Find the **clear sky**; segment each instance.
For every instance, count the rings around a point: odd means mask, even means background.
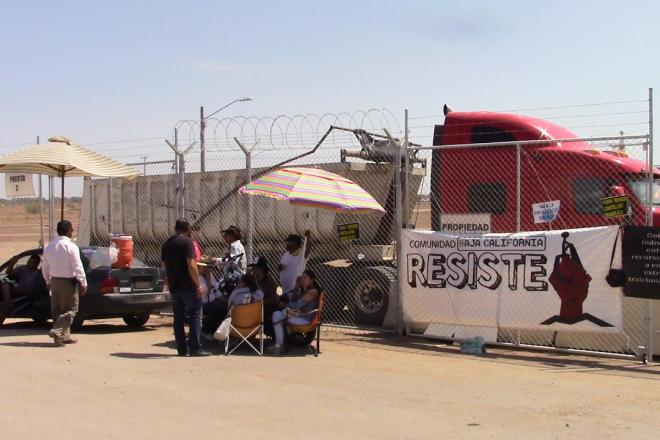
[[[0,83],[0,154],[36,138],[64,134],[83,144],[169,136],[177,120],[197,118],[201,103],[210,111],[237,97],[251,96],[254,102],[235,104],[227,114],[264,115],[336,112],[385,107],[400,115],[408,107],[413,115],[439,114],[445,101],[458,109],[514,109],[644,99],[660,77],[659,33],[660,1],[388,1],[176,1],[61,1],[0,1]],[[141,155],[168,154],[166,145],[157,140],[113,144],[107,153],[125,161],[137,161]],[[641,123],[648,116],[625,109],[625,114],[608,116],[609,125],[626,122],[629,132],[647,132]],[[616,134],[619,128],[604,124],[600,130],[577,131],[581,134]],[[562,110],[555,110],[541,116],[562,116]]]

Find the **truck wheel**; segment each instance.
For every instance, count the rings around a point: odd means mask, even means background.
[[[387,312],[389,301],[390,283],[396,279],[396,272],[394,268],[379,266],[377,267],[369,267],[357,273],[352,283],[353,289],[353,301],[354,315],[356,324],[377,325],[382,324]]]
[[[128,315],[124,315],[123,318],[124,322],[130,327],[137,328],[141,327],[147,323],[150,317],[150,313],[140,313],[142,314]]]

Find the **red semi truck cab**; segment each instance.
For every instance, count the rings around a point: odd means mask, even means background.
[[[431,209],[433,230],[440,230],[443,215],[485,213],[491,214],[491,232],[516,232],[516,150],[513,144],[517,141],[529,141],[579,138],[575,133],[552,122],[523,115],[489,112],[453,112],[445,106],[445,124],[435,126],[433,145],[449,146],[440,150],[433,150],[431,173]],[[630,202],[629,215],[623,220],[628,224],[645,225],[648,208],[647,196],[648,166],[645,161],[632,158],[617,148],[599,149],[587,142],[582,141],[522,145],[520,165],[521,187],[521,231],[586,227],[621,223],[621,218],[605,219],[602,212],[602,197],[628,194]],[[559,217],[552,223],[534,223],[532,204],[560,200]],[[654,167],[653,200],[653,224],[660,227],[660,180],[660,171]],[[451,148],[451,145],[486,143],[511,142],[512,146],[498,146],[474,148]],[[636,145],[634,153],[640,157],[646,156],[642,145]]]

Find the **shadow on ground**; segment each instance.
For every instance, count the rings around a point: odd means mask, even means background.
[[[54,343],[50,342],[0,342],[0,346],[12,347],[23,348],[61,348],[54,345]]]
[[[656,362],[645,366],[638,360],[614,359],[602,357],[589,357],[567,353],[537,351],[526,349],[524,351],[505,347],[488,347],[488,353],[480,356],[463,354],[458,350],[458,346],[449,341],[431,340],[396,336],[390,333],[378,332],[371,332],[354,335],[345,335],[339,332],[335,333],[326,331],[322,339],[340,344],[368,346],[372,348],[397,351],[408,350],[414,351],[419,354],[443,354],[456,357],[469,357],[477,360],[503,362],[519,365],[553,369],[559,372],[567,371],[628,373],[628,376],[635,376],[660,380],[660,367]]]
[[[129,359],[138,359],[142,360],[147,359],[165,359],[173,357],[177,357],[176,353],[172,354],[154,353],[138,353],[122,352],[117,353],[111,353],[110,356]]]

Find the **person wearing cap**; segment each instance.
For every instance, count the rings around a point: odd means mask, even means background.
[[[226,257],[234,264],[236,268],[240,271],[241,275],[244,274],[247,264],[247,259],[244,247],[241,241],[242,239],[242,230],[237,226],[232,225],[222,231],[223,236],[226,243],[229,247]]]
[[[264,256],[256,256],[248,266],[256,278],[260,289],[264,295],[264,330],[266,334],[272,337],[274,333],[272,321],[272,316],[273,312],[283,309],[286,305],[280,298],[277,291],[279,286],[277,282],[270,272],[267,260]]]
[[[174,319],[173,323],[178,355],[183,356],[207,356],[208,352],[202,351],[200,341],[203,291],[195,258],[195,252],[193,242],[188,235],[190,231],[190,224],[184,219],[178,219],[175,226],[175,234],[164,243],[161,254],[162,264],[166,271],[166,276],[172,300],[174,312]],[[187,314],[190,326],[187,341],[184,324]]]
[[[310,230],[306,230],[304,238],[296,234],[289,235],[286,240],[286,252],[282,255],[278,269],[279,271],[280,284],[285,295],[289,295],[296,287],[296,282],[306,268],[306,264],[311,252]]]

